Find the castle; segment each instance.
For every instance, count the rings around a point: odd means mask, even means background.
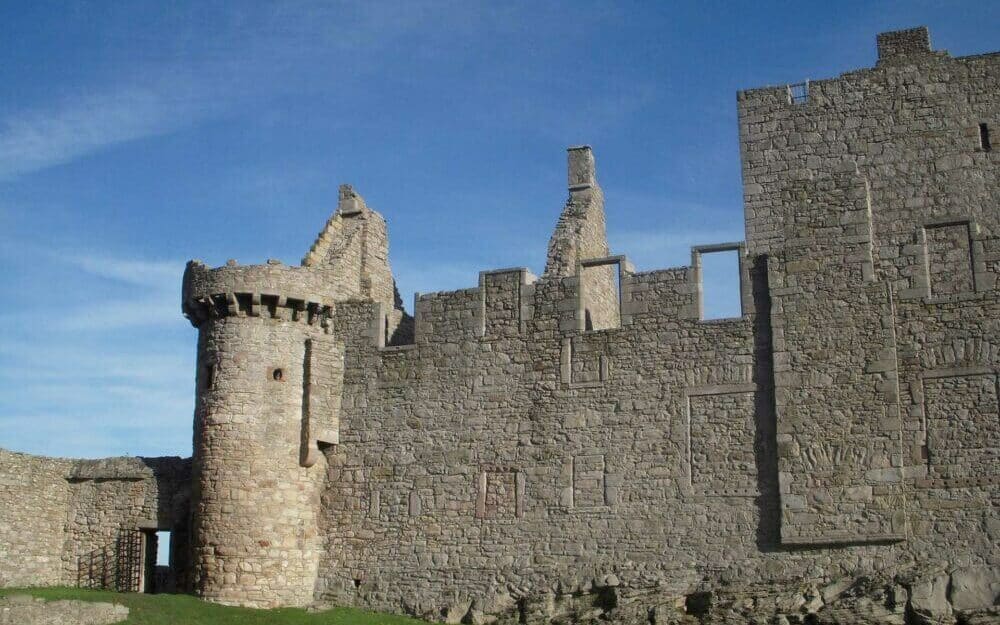
[[[878,604],[886,619],[949,619],[961,611],[988,609],[1000,594],[1000,161],[989,134],[1000,125],[1000,53],[958,58],[931,49],[926,28],[879,34],[877,65],[832,79],[742,91],[737,97],[747,240],[692,248],[690,266],[641,272],[607,246],[603,197],[589,146],[568,151],[568,199],[556,226],[541,276],[523,268],[482,271],[474,288],[416,296],[411,318],[402,307],[389,267],[386,221],[350,186],[341,187],[338,207],[299,266],[189,263],[183,279],[182,310],[199,333],[193,458],[124,458],[79,462],[0,452],[0,585],[63,584],[147,588],[151,531],[172,530],[172,583],[213,601],[257,607],[349,604],[455,622],[542,623],[599,618],[666,624],[676,613],[703,614],[730,592],[749,597],[755,611],[786,588],[808,588],[793,607],[770,604],[770,614],[815,611],[845,595],[837,580],[889,580],[896,593]],[[703,320],[701,257],[727,249],[739,253],[742,316]]]

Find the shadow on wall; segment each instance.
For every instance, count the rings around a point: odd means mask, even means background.
[[[757,471],[757,485],[759,494],[755,501],[758,508],[758,525],[756,533],[756,542],[760,552],[770,552],[780,550],[780,505],[778,483],[778,467],[776,433],[776,413],[774,397],[773,366],[773,347],[771,329],[771,303],[768,279],[768,259],[765,254],[755,258],[750,270],[755,310],[754,325],[754,350],[755,354],[754,381],[759,389],[755,396],[755,430],[754,453]]]
[[[127,530],[123,529],[118,532],[113,545],[103,547],[81,555],[78,562],[76,585],[81,588],[107,590],[119,592],[138,592],[141,588],[143,573],[142,569],[144,544],[142,532],[138,530]]]

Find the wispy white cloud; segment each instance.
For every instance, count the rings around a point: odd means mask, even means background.
[[[147,137],[168,133],[209,114],[218,107],[201,84],[173,76],[141,85],[126,86],[81,94],[69,100],[11,114],[0,121],[0,179],[7,179],[67,162],[107,147]]]
[[[78,270],[96,278],[124,283],[135,287],[134,293],[124,298],[98,298],[92,303],[83,303],[66,311],[56,322],[56,329],[69,331],[92,330],[109,330],[128,327],[176,325],[180,322],[179,303],[179,291],[184,266],[181,262],[137,260],[83,254],[56,257]]]
[[[147,422],[144,414],[134,414],[131,427],[113,428],[76,414],[31,412],[0,415],[0,447],[17,451],[58,457],[95,458],[122,455],[190,455],[179,433],[181,428],[174,426],[165,426]],[[190,420],[186,420],[187,438],[190,438]]]
[[[58,256],[57,258],[97,277],[112,279],[157,290],[177,291],[185,265],[179,261],[155,261],[136,259],[127,259],[88,254]]]
[[[216,33],[192,46],[192,50],[158,66],[128,68],[134,79],[117,84],[93,84],[64,99],[15,110],[0,119],[0,181],[68,162],[122,143],[172,133],[210,117],[228,113],[241,102],[252,102],[256,107],[294,89],[305,91],[342,86],[379,65],[384,53],[400,54],[391,47],[407,34],[430,24],[438,34],[437,48],[448,39],[443,23],[465,30],[482,19],[474,9],[456,1],[431,5],[420,3],[342,3],[298,2],[252,11],[234,9]],[[299,68],[326,57],[329,73],[319,82],[314,75]]]

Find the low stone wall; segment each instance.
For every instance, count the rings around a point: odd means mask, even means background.
[[[69,600],[47,601],[27,595],[12,595],[7,597],[0,596],[0,625],[108,625],[126,620],[129,614],[129,608],[118,604]]]
[[[142,531],[174,530],[172,549],[175,556],[175,568],[186,571],[188,502],[190,485],[190,460],[175,457],[161,458],[120,457],[97,460],[76,460],[36,456],[0,449],[0,587],[61,585],[136,590],[141,584],[138,568],[142,561]],[[128,575],[123,574],[124,558],[128,561]],[[121,555],[125,546],[132,549],[127,556]]]

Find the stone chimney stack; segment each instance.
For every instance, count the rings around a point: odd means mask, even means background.
[[[568,147],[568,187],[571,192],[590,188],[597,185],[596,179],[595,162],[591,147],[587,145]]]
[[[903,57],[922,54],[929,54],[931,50],[928,30],[924,25],[911,29],[886,32],[878,34],[877,39],[878,59],[879,63]]]

